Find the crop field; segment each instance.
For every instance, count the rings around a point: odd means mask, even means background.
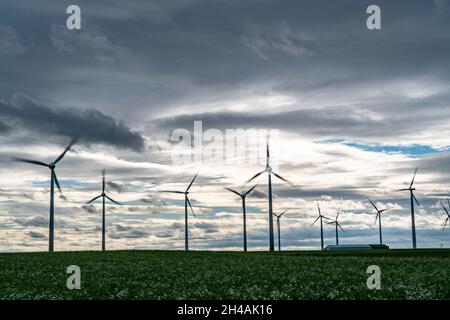
[[[125,251],[93,252],[19,253],[0,253],[0,299],[450,299],[450,250],[401,250],[379,251],[361,252],[288,252],[278,253],[256,252],[245,253],[237,252],[191,252],[187,254],[177,251]],[[66,270],[69,265],[78,265],[81,271],[81,290],[69,290],[65,284],[69,275]],[[368,290],[366,283],[369,276],[366,271],[369,265],[378,265],[381,270],[381,290]]]

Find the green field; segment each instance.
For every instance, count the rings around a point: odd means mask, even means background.
[[[123,251],[95,252],[19,253],[0,254],[0,299],[450,299],[450,250],[402,250],[374,251],[369,252],[325,253],[315,251],[274,253],[260,252],[243,253],[237,252],[191,252],[187,254],[177,251]],[[81,269],[81,290],[68,290],[66,286],[66,268],[70,265],[78,265]],[[378,265],[381,269],[381,290],[368,290],[366,284],[368,276],[365,271],[369,265]]]

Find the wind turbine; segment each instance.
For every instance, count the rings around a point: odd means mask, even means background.
[[[416,235],[415,224],[414,207],[414,203],[415,201],[418,206],[420,206],[420,204],[416,197],[415,198],[414,191],[416,190],[413,186],[414,182],[418,169],[419,168],[415,168],[413,178],[408,188],[400,189],[397,191],[409,191],[410,193],[411,214],[412,235],[412,238],[413,248],[416,249]]]
[[[345,232],[343,228],[341,226],[338,221],[338,218],[340,213],[340,209],[339,208],[336,217],[334,221],[327,223],[329,224],[333,224],[335,225],[336,241],[336,245],[339,245],[338,228],[339,228],[344,232]]]
[[[20,158],[14,158],[15,161],[23,162],[46,167],[50,169],[51,173],[50,188],[50,207],[49,228],[49,252],[54,252],[54,185],[56,184],[58,190],[62,193],[60,185],[56,175],[55,169],[57,164],[63,159],[65,155],[75,143],[75,140],[72,140],[62,153],[52,162],[48,164],[40,161],[26,159]]]
[[[381,213],[388,210],[390,208],[384,208],[386,209],[379,210],[373,202],[368,198],[367,198],[368,200],[375,209],[377,212],[374,226],[376,223],[378,218],[379,226],[379,233],[380,245],[382,245],[382,235],[381,218]]]
[[[101,197],[102,199],[102,251],[105,251],[105,236],[106,232],[105,221],[105,200],[106,198],[110,200],[112,202],[119,205],[121,204],[108,196],[105,192],[105,171],[103,168],[102,173],[102,193],[89,201],[85,204],[89,204]]]
[[[187,208],[189,204],[189,206],[194,217],[195,217],[195,214],[191,205],[191,203],[188,196],[189,192],[189,190],[194,182],[198,175],[198,173],[197,173],[192,180],[185,191],[159,191],[162,192],[167,193],[184,194],[185,202],[185,252],[189,252],[188,235],[188,210]]]
[[[326,217],[321,214],[321,210],[318,202],[317,205],[319,215],[318,216],[311,225],[312,227],[320,218],[320,224],[321,242],[321,250],[325,249],[324,248],[323,230],[323,218],[330,220],[330,219]]]
[[[250,182],[262,174],[267,172],[268,176],[268,186],[269,208],[269,243],[270,251],[274,251],[274,242],[273,221],[273,217],[272,194],[272,181],[271,179],[272,175],[283,181],[289,183],[287,184],[293,185],[289,181],[272,171],[270,164],[270,160],[269,143],[267,140],[266,151],[266,166],[264,170],[256,174],[246,182]]]
[[[246,196],[252,192],[255,188],[258,185],[255,185],[247,191],[243,193],[240,193],[230,188],[225,188],[229,191],[232,192],[241,197],[242,201],[243,215],[243,234],[244,248],[244,252],[248,251],[247,250],[247,241],[246,222]]]
[[[278,239],[278,251],[281,251],[281,243],[280,226],[280,220],[281,216],[287,212],[289,210],[286,210],[281,213],[277,215],[276,213],[273,213],[274,215],[277,219],[277,223]]]
[[[443,225],[443,229],[445,229],[446,226],[450,219],[450,214],[449,212],[442,201],[440,201],[441,204],[447,215],[447,217]],[[450,209],[450,202],[448,198],[447,201],[449,207]]]

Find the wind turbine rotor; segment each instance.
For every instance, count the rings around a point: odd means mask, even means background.
[[[414,183],[415,178],[418,170],[418,169],[416,166],[414,173],[413,178],[410,184],[409,189],[411,189]]]
[[[289,181],[278,174],[272,171],[271,173],[279,179],[287,183],[292,186],[294,186],[294,184]]]
[[[118,205],[120,205],[122,204],[114,200],[107,195],[104,196],[112,202]]]
[[[17,162],[21,162],[33,164],[42,166],[49,167],[49,165],[43,162],[39,161],[26,159],[22,158],[14,157],[13,160]]]
[[[198,173],[197,173],[192,180],[187,188],[185,192],[187,193],[191,187],[198,175]]]
[[[180,191],[163,190],[162,190],[161,190],[157,192],[164,193],[169,193],[182,194],[186,194],[186,192]]]
[[[230,188],[226,187],[225,189],[233,193],[234,193],[239,196],[242,197],[243,195],[236,191]]]
[[[258,185],[255,185],[252,187],[247,191],[242,195],[245,196],[246,196],[252,192],[257,186]]]
[[[186,194],[186,199],[189,206],[194,217],[196,217],[196,216],[193,209],[190,201],[187,195]]]
[[[263,171],[262,171],[254,175],[253,177],[248,180],[247,179],[247,183],[250,182],[265,172],[267,171],[265,170]]]
[[[94,198],[87,202],[85,203],[88,204],[89,204],[93,202],[99,198],[103,196],[101,195],[95,197]]]
[[[71,148],[76,142],[76,140],[72,140],[62,153],[58,157],[53,163],[54,164],[56,164],[63,159],[65,155]]]
[[[105,175],[106,173],[104,168],[102,171],[102,193],[106,192],[105,191]]]
[[[321,216],[318,216],[311,225],[312,226],[319,220]]]
[[[55,183],[60,193],[62,193],[62,191],[58,180],[56,174],[56,172],[53,172],[53,175]]]

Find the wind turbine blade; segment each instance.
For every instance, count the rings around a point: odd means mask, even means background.
[[[447,209],[444,205],[442,201],[440,201],[441,204],[443,208],[447,214],[449,217],[450,215],[450,214]]]
[[[62,191],[58,180],[56,174],[56,172],[54,172],[54,180],[58,189],[61,194],[62,192]]]
[[[187,188],[185,192],[188,192],[196,178],[197,178],[198,174],[198,171],[197,174],[196,174]]]
[[[320,219],[320,215],[319,217],[317,217],[311,225],[312,226]]]
[[[74,140],[73,139],[61,154],[54,162],[55,164],[62,160],[65,155],[71,148],[75,143],[76,141]]]
[[[331,219],[325,216],[322,216],[322,218],[329,220],[331,220]]]
[[[368,198],[367,198],[369,202],[370,202],[377,212],[379,212],[379,211],[375,204]]]
[[[417,173],[418,169],[416,166],[414,173],[413,178],[409,187],[410,189],[412,187]]]
[[[410,189],[405,188],[403,189],[398,189],[395,191],[409,191]]]
[[[188,197],[186,197],[187,202],[189,206],[194,217],[196,217],[196,216],[193,209],[190,201]]]
[[[262,171],[256,174],[251,178],[248,180],[246,181],[249,182],[253,180],[260,175],[265,172],[265,171],[266,170]]]
[[[162,190],[157,192],[164,193],[170,193],[181,194],[185,194],[185,192],[179,191],[172,191],[166,190]]]
[[[444,230],[450,218],[450,216],[448,217],[447,217],[445,221],[443,226],[443,230]]]
[[[338,209],[337,214],[335,220],[337,223],[338,219],[340,213],[340,209]]]
[[[279,213],[279,217],[280,217],[288,211],[290,209],[288,209],[284,211],[280,214]]]
[[[16,158],[13,158],[14,161],[27,163],[43,166],[48,167],[48,164],[44,163],[44,162],[32,160],[20,158],[14,157]]]
[[[226,187],[225,189],[229,191],[234,193],[239,196],[242,197],[242,195],[238,192],[230,188]]]
[[[335,224],[337,222],[335,221],[331,221],[333,222],[329,222],[326,224]]]
[[[295,185],[286,179],[282,177],[276,173],[272,171],[272,174],[276,176],[276,177],[292,186],[293,186]]]
[[[105,195],[106,199],[107,198],[112,202],[118,205],[120,205],[122,204],[118,202],[109,197],[110,196]]]
[[[248,190],[248,191],[244,193],[244,196],[246,196],[252,192],[257,186],[258,185],[254,185],[253,187]]]
[[[373,227],[373,231],[375,228],[376,224],[379,217],[379,213],[377,213],[376,216],[375,221]]]
[[[388,208],[386,208],[381,210],[378,212],[380,213],[384,212],[390,209]]]
[[[105,169],[102,169],[102,191],[104,194],[105,190]]]
[[[93,202],[102,196],[100,195],[96,197],[95,197],[89,201],[85,203],[88,204],[89,204]]]
[[[339,223],[337,223],[337,226],[344,232],[346,231],[343,229]]]
[[[419,206],[421,206],[418,200],[412,192],[412,196],[414,200],[417,204]]]
[[[441,229],[444,230],[447,225],[448,219],[450,219],[450,216],[448,216],[446,220],[445,218],[444,227]]]
[[[319,216],[320,218],[321,215],[321,210],[318,202],[317,201],[317,205]]]
[[[267,134],[266,149],[266,166],[269,166],[270,158],[269,143],[269,137]]]

